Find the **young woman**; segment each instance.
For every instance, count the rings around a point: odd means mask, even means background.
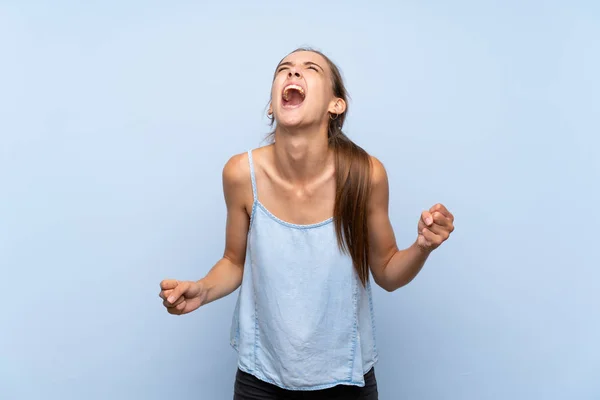
[[[346,90],[338,68],[322,53],[308,49],[299,49],[286,56],[277,67],[274,77],[268,114],[275,126],[272,144],[232,157],[223,168],[223,183],[227,214],[225,253],[205,277],[197,281],[162,280],[160,296],[168,312],[175,315],[185,314],[231,293],[241,286],[231,329],[231,343],[238,353],[238,367],[233,399],[378,399],[374,367],[377,359],[370,277],[385,290],[393,291],[410,282],[422,268],[430,253],[448,238],[453,229],[453,215],[440,203],[421,213],[415,243],[399,251],[388,215],[388,182],[384,166],[341,132],[348,109]]]

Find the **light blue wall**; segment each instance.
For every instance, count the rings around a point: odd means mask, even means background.
[[[381,360],[377,367],[381,399],[468,400],[506,399],[583,400],[600,398],[600,264],[597,260],[599,216],[600,7],[597,2],[518,1],[338,2],[269,2],[261,10],[251,2],[114,1],[68,2],[3,1],[0,5],[0,260],[3,301],[0,324],[0,398],[8,400],[101,399],[231,399],[236,357],[227,340],[235,296],[228,297],[184,318],[166,314],[157,295],[161,278],[198,279],[222,256],[225,218],[220,169],[231,155],[260,145],[268,129],[265,113],[272,71],[279,59],[298,45],[316,45],[340,64],[352,96],[347,133],[384,162],[390,175],[392,220],[400,246],[412,243],[420,210],[443,201],[456,215],[456,231],[412,284],[392,294],[376,289],[375,302]]]

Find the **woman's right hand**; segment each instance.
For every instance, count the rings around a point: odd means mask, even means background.
[[[185,314],[193,311],[200,307],[205,301],[207,296],[207,292],[202,281],[197,282],[191,281],[180,281],[170,279],[164,280],[160,283],[161,291],[159,295],[163,300],[163,304],[170,314],[179,315]]]

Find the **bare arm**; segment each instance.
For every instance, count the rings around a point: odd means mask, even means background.
[[[223,170],[223,188],[227,211],[226,236],[224,255],[211,269],[204,278],[197,281],[180,281],[173,279],[168,279],[161,281],[161,291],[159,295],[163,300],[163,304],[170,314],[179,315],[190,313],[200,307],[230,294],[240,286],[242,280],[246,249],[246,239],[249,227],[249,221],[248,204],[252,204],[252,193],[249,168],[245,155],[238,155],[233,157],[228,161]]]
[[[205,277],[198,281],[206,291],[206,299],[201,303],[206,304],[228,295],[237,289],[241,285],[246,251],[247,235],[249,227],[249,216],[247,208],[248,200],[252,198],[252,193],[248,163],[244,155],[236,155],[229,160],[223,169],[223,188],[227,211],[225,248],[223,257],[215,264]]]
[[[417,240],[409,247],[402,250],[398,249],[393,229],[388,215],[389,201],[389,187],[387,174],[383,165],[376,158],[372,157],[372,182],[371,195],[368,207],[368,223],[370,247],[370,266],[375,282],[387,291],[393,291],[411,282],[421,270],[432,250],[436,248],[447,239],[453,228],[452,222],[453,218],[445,208],[438,204],[429,211],[423,213],[419,225],[419,234]],[[431,221],[424,222],[431,217]]]

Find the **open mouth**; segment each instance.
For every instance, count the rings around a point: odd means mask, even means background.
[[[301,105],[305,98],[305,92],[303,88],[298,85],[292,84],[285,87],[282,94],[283,106],[286,107],[297,107]]]

